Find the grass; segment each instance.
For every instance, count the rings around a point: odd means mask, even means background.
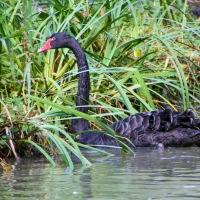
[[[114,136],[113,132],[109,127],[110,123],[135,113],[163,108],[166,103],[174,109],[183,110],[189,107],[194,108],[200,104],[199,75],[199,57],[200,31],[199,24],[189,12],[189,6],[187,2],[177,1],[171,1],[169,5],[166,1],[137,1],[133,0],[105,1],[63,1],[59,0],[47,1],[18,0],[20,1],[3,1],[0,5],[0,53],[0,90],[1,94],[0,107],[1,113],[0,120],[1,124],[0,139],[0,157],[7,157],[15,155],[32,155],[39,151],[54,165],[53,157],[60,155],[66,163],[73,169],[72,152],[85,166],[91,163],[81,154],[80,147],[91,148],[74,142],[74,137],[68,129],[71,119],[75,117],[82,117],[90,121],[93,127]],[[91,109],[88,115],[79,112],[74,109],[77,86],[77,66],[73,53],[66,49],[50,51],[44,54],[36,53],[48,36],[59,31],[67,32],[78,39],[86,53],[90,68],[91,80],[90,105]],[[177,9],[172,10],[172,6]]]

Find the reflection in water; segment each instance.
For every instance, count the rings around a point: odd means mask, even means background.
[[[4,174],[0,167],[0,199],[66,199],[70,200],[74,199],[87,200],[108,200],[117,199],[152,200],[156,199],[161,200],[188,199],[186,200],[200,199],[200,148],[171,148],[160,151],[155,149],[143,148],[137,148],[135,157],[131,154],[124,154],[119,150],[111,150],[116,156],[105,157],[94,151],[86,151],[85,155],[94,163],[91,167],[83,168],[77,163],[76,170],[71,174],[65,173],[65,168],[61,165],[54,168],[44,159],[23,159],[17,164],[15,169],[9,174]]]

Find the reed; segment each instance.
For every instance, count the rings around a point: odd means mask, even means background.
[[[15,151],[20,155],[34,154],[39,151],[54,165],[53,156],[61,155],[64,161],[73,169],[73,162],[70,152],[79,158],[83,165],[91,164],[81,153],[79,147],[92,148],[85,145],[77,144],[74,140],[76,136],[72,135],[68,129],[71,119],[75,117],[82,117],[90,121],[94,129],[105,131],[123,143],[123,138],[117,137],[109,127],[110,123],[138,112],[164,108],[165,103],[175,109],[183,110],[189,107],[193,108],[200,104],[199,75],[199,37],[200,33],[199,24],[189,12],[188,2],[176,1],[149,1],[121,0],[117,1],[72,1],[67,1],[56,0],[45,2],[20,0],[1,2],[0,7],[1,19],[0,28],[0,74],[1,80],[0,85],[1,97],[0,104],[1,114],[0,157],[12,156]],[[73,53],[67,50],[52,51],[38,55],[37,50],[52,33],[61,31],[66,32],[77,38],[86,52],[90,68],[91,83],[90,102],[90,111],[88,115],[76,111],[74,100],[77,88],[77,66]],[[10,141],[14,143],[15,148],[9,151]],[[131,149],[124,144],[124,149]]]

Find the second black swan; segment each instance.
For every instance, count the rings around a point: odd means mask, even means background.
[[[160,110],[145,112],[141,112],[114,123],[110,126],[115,132],[122,136],[127,138],[137,146],[153,146],[161,143],[166,146],[187,146],[196,145],[200,146],[200,119],[197,118],[193,110],[188,109],[184,112],[178,112],[174,111],[170,108],[166,108],[165,110]],[[51,49],[68,48],[73,52],[77,60],[79,76],[76,103],[76,109],[84,113],[88,113],[88,108],[90,85],[90,80],[88,63],[84,52],[77,40],[73,37],[65,33],[60,32],[54,34],[48,38],[45,44],[37,51],[40,53]],[[79,135],[79,142],[92,145],[119,145],[118,141],[108,135],[96,132],[86,132]],[[72,119],[71,129],[72,133],[75,133],[91,129],[88,121],[82,118]]]

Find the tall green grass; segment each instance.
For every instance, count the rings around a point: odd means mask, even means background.
[[[123,142],[121,138],[115,135],[109,127],[110,123],[134,113],[164,108],[166,103],[174,109],[183,110],[189,107],[195,108],[200,103],[199,76],[199,41],[200,29],[198,23],[188,12],[189,8],[186,2],[178,1],[138,1],[132,0],[106,1],[63,1],[59,0],[49,1],[30,1],[20,0],[18,1],[2,1],[0,5],[0,55],[0,87],[1,97],[0,106],[1,112],[0,155],[5,157],[14,153],[8,149],[10,139],[15,145],[15,151],[24,154],[34,154],[36,149],[45,155],[50,162],[54,164],[52,156],[61,155],[68,165],[73,169],[73,162],[70,152],[79,158],[83,165],[91,164],[82,154],[79,148],[85,146],[74,142],[75,135],[71,135],[69,129],[71,119],[75,117],[82,117],[90,121],[94,129],[101,130]],[[72,52],[67,49],[49,51],[39,55],[36,52],[51,34],[60,31],[66,32],[74,36],[80,42],[86,53],[90,68],[91,83],[90,102],[90,110],[88,115],[79,112],[74,109],[77,87],[77,65]],[[5,134],[8,127],[11,135]]]

